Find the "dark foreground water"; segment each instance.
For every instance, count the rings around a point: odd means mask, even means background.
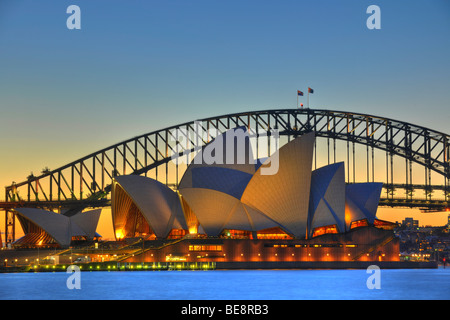
[[[364,270],[254,270],[204,271],[151,271],[129,272],[80,272],[80,289],[68,289],[66,283],[70,274],[61,272],[53,273],[28,273],[0,274],[0,299],[61,299],[65,300],[80,299],[121,299],[208,300],[231,299],[248,300],[337,299],[341,300],[354,299],[358,300],[375,299],[416,299],[427,300],[450,299],[450,268],[433,269],[380,270],[380,289],[368,289],[366,282],[371,275]]]

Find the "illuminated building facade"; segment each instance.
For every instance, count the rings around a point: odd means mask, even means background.
[[[185,239],[175,242],[171,245],[162,245],[146,249],[143,254],[128,257],[125,261],[130,262],[209,262],[232,263],[228,266],[231,268],[233,262],[245,263],[282,262],[323,262],[342,261],[346,262],[359,261],[399,261],[398,239],[393,236],[392,231],[371,227],[356,228],[344,234],[327,234],[309,239],[236,239],[223,237],[219,238],[207,238]]]
[[[138,237],[153,241],[153,245],[126,261],[194,261],[239,262],[338,261],[399,261],[399,243],[393,232],[394,224],[376,219],[376,213],[382,187],[381,183],[346,184],[344,163],[336,163],[311,171],[315,133],[307,133],[287,143],[266,159],[254,159],[249,136],[245,129],[239,128],[229,130],[205,146],[193,159],[175,191],[155,180],[139,176],[123,176],[114,178],[112,192],[112,209],[114,230],[117,239]],[[244,143],[240,144],[244,156],[240,160],[235,157],[239,152],[236,143],[226,144],[243,138]],[[215,163],[205,160],[207,154],[215,156]],[[267,175],[267,169],[276,164],[276,170]],[[230,144],[232,153],[227,149]]]

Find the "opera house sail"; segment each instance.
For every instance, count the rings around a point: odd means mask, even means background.
[[[113,224],[116,238],[121,239],[127,237],[147,236],[152,235],[156,238],[167,238],[173,229],[182,231],[187,230],[187,225],[185,221],[180,201],[177,194],[165,185],[155,180],[135,175],[116,177],[113,183],[112,198]]]
[[[73,241],[82,240],[92,240],[101,236],[96,233],[97,226],[101,211],[100,209],[83,212],[79,212],[70,216],[40,209],[32,208],[16,208],[15,210],[25,235],[14,243],[15,247],[34,247],[37,245],[41,247],[59,247],[64,248],[69,246]]]

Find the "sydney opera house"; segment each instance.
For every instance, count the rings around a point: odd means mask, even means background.
[[[173,189],[151,178],[135,175],[118,176],[113,179],[111,199],[112,219],[115,237],[118,242],[140,238],[145,244],[140,253],[125,260],[131,262],[164,262],[169,261],[239,263],[256,262],[353,261],[399,261],[399,242],[392,232],[394,224],[376,219],[376,213],[382,187],[382,183],[366,183],[346,184],[344,163],[336,163],[312,170],[313,153],[315,136],[313,132],[294,138],[266,159],[254,158],[248,132],[244,128],[230,129],[206,145],[198,152],[188,166],[178,186]],[[17,208],[18,217],[25,235],[15,243],[15,247],[31,247],[36,244],[65,248],[78,241],[95,239],[100,210],[95,210],[67,215],[37,209]]]
[[[300,261],[399,261],[399,244],[392,231],[394,224],[375,218],[382,187],[382,183],[368,183],[346,184],[344,163],[336,163],[312,171],[312,164],[315,133],[308,133],[294,139],[280,148],[267,159],[253,159],[249,136],[245,129],[239,128],[228,131],[205,146],[192,160],[175,191],[152,178],[133,175],[115,177],[112,188],[112,209],[114,230],[117,240],[138,237],[154,241],[152,246],[128,261],[206,261],[229,262]],[[244,151],[239,158],[239,147]],[[241,144],[235,143],[240,139],[245,141]],[[212,154],[215,161],[210,160]]]

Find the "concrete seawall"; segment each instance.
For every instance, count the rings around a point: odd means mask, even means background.
[[[430,269],[439,267],[437,262],[394,262],[358,261],[354,262],[350,261],[342,262],[337,261],[319,262],[220,262],[202,262],[198,263],[188,262],[173,262],[139,263],[135,262],[129,263],[111,262],[98,262],[78,264],[79,270],[84,272],[97,271],[158,271],[181,270],[243,270],[270,269],[274,270],[281,269],[367,269],[370,265],[375,265],[382,269]],[[5,267],[0,265],[0,273],[35,272],[66,272],[71,265],[66,265],[12,266]]]
[[[400,261],[402,262],[386,261],[382,262],[374,261],[328,261],[324,262],[216,262],[216,269],[366,269],[373,264],[383,269],[414,269],[437,268],[438,266],[437,262],[408,262]]]

